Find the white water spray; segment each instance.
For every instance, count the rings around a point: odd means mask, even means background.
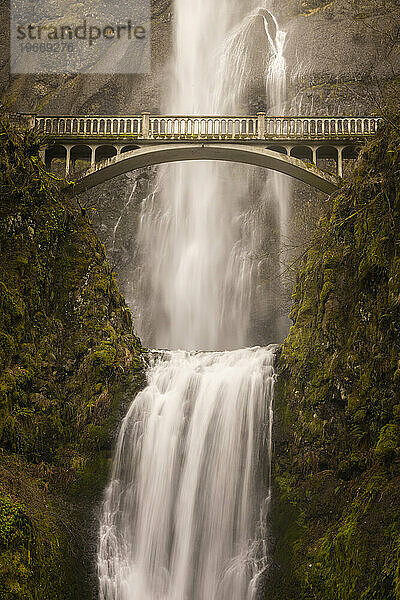
[[[252,179],[265,177],[265,172],[250,167],[204,162],[196,162],[159,168],[157,185],[161,192],[143,204],[138,239],[141,267],[135,301],[139,334],[150,347],[182,348],[192,350],[234,349],[251,343],[251,321],[254,304],[253,292],[259,285],[257,258],[266,236],[265,226],[257,207],[255,218],[248,212]],[[254,69],[255,35],[265,26],[266,95],[271,112],[283,112],[286,94],[286,66],[283,53],[286,34],[280,29],[276,20],[267,10],[249,6],[254,9],[235,24],[231,1],[221,0],[216,4],[210,0],[201,4],[194,0],[176,0],[176,43],[174,75],[165,112],[171,114],[239,114],[247,109],[247,91]],[[269,203],[272,198],[278,212],[281,264],[280,273],[284,270],[287,237],[289,184],[287,177],[272,172],[267,180],[265,197]],[[278,338],[285,337],[282,329]]]
[[[139,314],[139,330],[146,341],[154,347],[184,348],[191,350],[232,349],[246,345],[250,314],[251,279],[252,265],[241,243],[240,203],[247,195],[247,179],[240,177],[241,169],[236,169],[236,176],[232,167],[208,162],[198,162],[164,167],[159,170],[159,194],[156,206],[144,205],[139,234],[139,243],[144,264],[142,285],[148,292],[147,297],[142,299]],[[235,83],[235,56],[223,53],[224,60],[220,62],[221,50],[225,48],[232,20],[231,2],[227,0],[199,2],[192,0],[176,0],[176,42],[174,78],[165,112],[172,114],[222,114],[238,108],[240,90]],[[230,80],[231,93],[226,96],[224,84]],[[150,322],[150,327],[146,329],[146,320]]]
[[[268,9],[260,9],[258,14],[263,18],[265,30],[272,52],[266,71],[266,96],[270,106],[269,113],[274,116],[283,116],[285,112],[287,93],[287,67],[284,55],[284,50],[286,39],[286,32],[282,31],[274,15]],[[291,182],[289,177],[277,172],[273,171],[268,182],[272,187],[267,187],[266,193],[271,192],[278,210],[279,231],[280,243],[279,251],[280,257],[279,265],[281,293],[285,291],[284,274],[289,261],[290,255],[288,247],[289,237],[289,203],[291,192]],[[282,340],[287,333],[289,325],[288,315],[282,314],[279,319],[278,331]]]
[[[244,600],[251,597],[252,583],[268,565],[263,538],[258,530],[268,511],[271,479],[270,472],[273,388],[274,384],[273,348],[255,348],[222,353],[202,353],[170,352],[157,359],[148,372],[148,387],[137,396],[123,422],[118,440],[111,483],[107,491],[101,528],[99,558],[100,600]]]
[[[154,346],[176,349],[158,354],[148,372],[148,387],[135,398],[121,428],[101,522],[98,561],[100,600],[254,600],[270,565],[268,514],[271,496],[271,471],[274,369],[274,347],[235,350],[248,344],[252,291],[258,267],[253,257],[262,237],[254,212],[249,218],[246,212],[254,169],[205,162],[170,166],[160,169],[156,191],[144,201],[140,220],[139,241],[142,257],[141,285],[146,292],[139,314],[142,335]],[[175,0],[175,77],[165,111],[174,114],[237,114],[246,104],[246,74],[250,67],[252,30],[261,17],[251,1],[250,15],[233,14],[231,0]],[[277,55],[278,36],[267,30],[266,52]],[[206,349],[214,352],[187,352]]]

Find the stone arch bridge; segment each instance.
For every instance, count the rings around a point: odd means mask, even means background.
[[[216,160],[245,163],[272,169],[289,175],[307,183],[326,193],[331,193],[339,187],[345,161],[356,158],[360,148],[366,140],[375,134],[381,119],[374,117],[272,117],[262,113],[252,116],[154,116],[146,113],[136,116],[48,116],[26,115],[31,126],[47,136],[48,144],[43,151],[43,157],[49,169],[55,159],[64,161],[65,176],[75,182],[74,193],[80,193],[120,174],[143,167],[169,162],[192,160]],[[321,162],[325,165],[325,171],[318,167]]]

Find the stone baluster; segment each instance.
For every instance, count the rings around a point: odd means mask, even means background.
[[[37,126],[37,118],[35,114],[31,114],[27,116],[27,126],[28,128],[35,129]]]

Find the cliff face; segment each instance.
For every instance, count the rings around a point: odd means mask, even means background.
[[[84,213],[74,203],[63,198],[54,179],[46,173],[37,156],[38,140],[28,133],[24,135],[14,132],[6,123],[2,123],[0,133],[1,206],[0,233],[1,260],[0,271],[0,442],[2,452],[0,471],[0,593],[2,599],[90,598],[90,575],[94,573],[93,554],[94,540],[90,538],[89,530],[94,531],[91,514],[105,483],[111,446],[123,401],[128,401],[143,382],[143,359],[140,341],[133,333],[131,315],[117,287],[103,248]]]
[[[0,49],[4,58],[0,68],[0,92],[5,106],[11,105],[13,111],[34,112],[49,114],[136,114],[146,110],[156,112],[163,92],[166,88],[165,79],[169,74],[164,68],[170,52],[171,18],[172,0],[150,0],[151,12],[150,34],[151,38],[151,72],[147,74],[59,74],[31,74],[11,75],[8,57],[10,44],[9,37],[9,2],[0,2],[0,22],[3,26],[4,33],[0,41]],[[86,0],[87,14],[96,14],[97,0]],[[76,5],[77,14],[81,14],[81,3],[77,0],[68,3],[72,14]]]
[[[288,70],[288,95],[287,112],[319,115],[334,114],[362,115],[381,111],[381,91],[387,81],[400,72],[398,26],[400,11],[397,0],[272,0],[269,4],[287,34],[285,52]],[[162,112],[171,71],[170,64],[175,14],[173,0],[151,0],[152,70],[148,75],[91,76],[87,75],[31,75],[9,76],[7,61],[0,71],[0,87],[3,92],[2,101],[14,111],[31,111],[48,114],[114,114],[139,113],[146,110],[156,113]],[[86,194],[85,202],[96,209],[92,216],[96,231],[105,245],[110,259],[118,272],[118,281],[125,296],[130,303],[133,288],[132,273],[135,267],[136,253],[137,210],[143,199],[151,190],[155,169],[147,169],[145,173],[149,186],[143,178],[132,194],[134,182],[124,175]],[[288,246],[294,256],[309,237],[319,216],[325,211],[325,198],[296,181],[293,185]],[[259,110],[274,110],[265,94],[265,48],[262,41],[249,50],[254,54],[244,112],[255,113]],[[257,3],[250,0],[234,0],[239,11],[251,9]],[[8,51],[8,41],[5,36],[0,42],[6,56]],[[280,302],[286,307],[289,295],[285,293]],[[115,235],[114,228],[123,214]],[[287,287],[291,289],[291,279]]]
[[[399,253],[400,203],[400,118],[392,115],[375,140],[363,150],[351,182],[332,198],[331,210],[319,225],[315,238],[305,255],[294,292],[293,325],[282,351],[278,384],[275,471],[276,491],[275,518],[277,539],[276,558],[283,572],[276,583],[276,598],[299,599],[321,598],[325,600],[396,599],[400,598],[400,359],[400,257]]]
[[[287,33],[285,52],[290,83],[291,108],[295,113],[334,114],[362,114],[376,108],[382,82],[393,77],[400,69],[398,25],[400,10],[397,0],[271,0],[270,7]],[[48,114],[137,114],[144,110],[156,113],[162,109],[169,78],[172,74],[168,66],[171,57],[174,20],[174,0],[151,0],[151,28],[152,60],[151,73],[144,75],[18,75],[9,75],[9,61],[4,61],[0,70],[0,89],[4,103],[12,106],[12,111],[41,112]],[[252,112],[265,109],[265,85],[261,65],[266,51],[261,46],[255,50],[254,73],[249,74],[250,85],[249,106]],[[0,19],[5,33],[0,41],[0,48],[6,58],[9,50],[8,28],[9,12],[0,3]],[[257,3],[250,0],[235,0],[239,10],[251,10]],[[95,0],[86,0],[89,6]]]
[[[295,113],[318,114],[322,115],[333,114],[365,115],[375,111],[379,113],[382,108],[382,90],[387,82],[400,73],[400,65],[398,25],[400,17],[400,6],[396,0],[290,0],[283,9],[288,17],[288,31],[285,55],[290,69],[291,89],[291,106]]]

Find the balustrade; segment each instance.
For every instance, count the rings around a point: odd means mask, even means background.
[[[364,137],[372,135],[376,132],[381,119],[368,117],[273,117],[260,113],[256,116],[151,116],[148,112],[138,116],[62,116],[58,117],[40,116],[35,117],[34,122],[38,131],[51,137],[109,137],[114,138],[122,137],[155,140],[231,140],[280,139],[284,140],[305,139],[336,139],[354,137]]]

